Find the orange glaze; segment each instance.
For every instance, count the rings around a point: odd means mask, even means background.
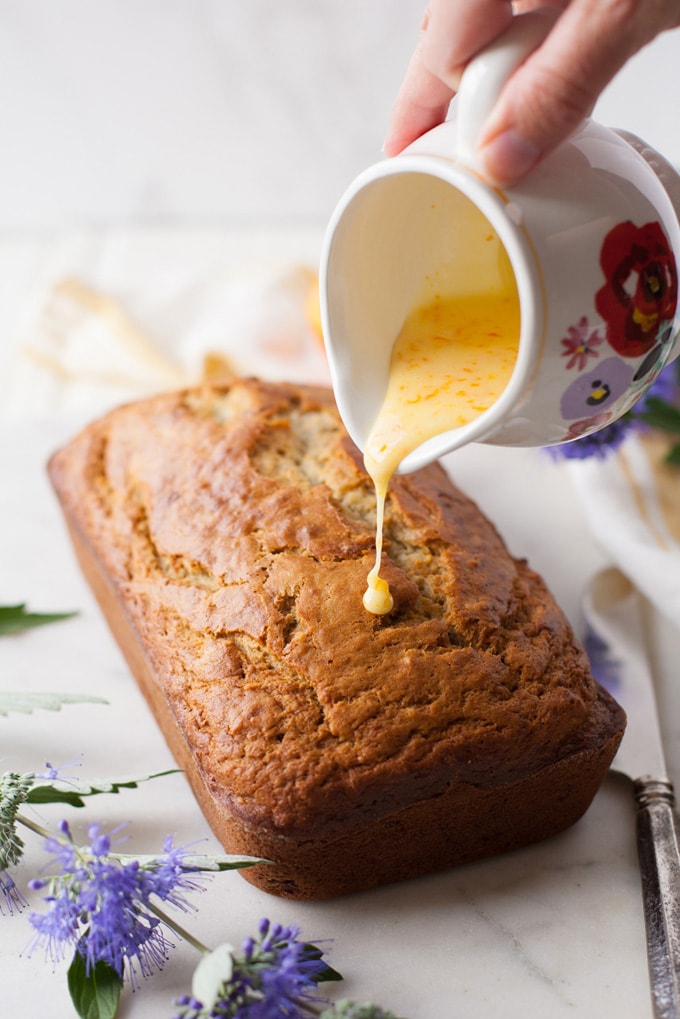
[[[365,447],[364,462],[377,490],[376,562],[369,574],[364,606],[370,613],[383,614],[390,612],[394,604],[387,583],[380,575],[385,498],[390,479],[406,456],[432,436],[463,426],[490,408],[508,383],[516,361],[519,337],[520,313],[517,291],[513,287],[487,293],[447,298],[438,297],[415,308],[407,318],[393,348],[386,396]]]

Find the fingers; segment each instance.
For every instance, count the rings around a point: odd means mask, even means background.
[[[471,57],[499,35],[510,22],[513,16],[513,6],[510,0],[431,0],[422,37],[422,59],[427,68],[454,91],[458,88],[462,70]]]
[[[630,57],[662,31],[680,25],[680,0],[549,0],[550,5],[565,9],[544,42],[509,79],[487,123],[482,126],[479,141],[480,164],[488,177],[503,186],[517,182],[589,114],[601,92]],[[507,27],[514,13],[540,5],[540,0],[431,0],[420,38],[394,106],[384,150],[393,156],[422,134],[444,120],[467,61]]]
[[[395,155],[418,137],[445,119],[450,102],[458,86],[463,67],[472,55],[489,42],[508,24],[512,16],[512,3],[508,0],[431,0],[421,30],[419,40],[393,107],[384,150],[388,155]]]
[[[383,147],[384,152],[390,156],[395,155],[417,138],[446,119],[448,108],[454,92],[425,65],[422,56],[422,44],[419,43],[410,62],[406,75],[396,98],[392,111],[387,135]]]
[[[479,153],[482,170],[495,182],[506,185],[516,182],[569,134],[592,109],[600,93],[630,57],[665,28],[670,27],[680,18],[679,2],[651,3],[646,0],[572,0],[541,47],[517,70],[506,85],[495,108],[480,134]]]

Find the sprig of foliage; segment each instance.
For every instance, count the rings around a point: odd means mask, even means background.
[[[26,630],[31,629],[70,618],[76,615],[76,612],[49,613],[36,613],[28,611],[25,603],[10,605],[0,605],[0,635],[11,635],[20,633]]]
[[[181,1018],[202,1019],[218,1015],[226,1019],[301,1019],[321,1015],[316,987],[320,982],[342,980],[342,976],[325,962],[321,948],[299,939],[299,929],[262,922],[255,937],[244,940],[240,953],[223,944],[212,953],[162,908],[159,902],[184,912],[196,910],[187,895],[203,889],[203,883],[216,873],[270,862],[254,857],[199,854],[186,847],[176,847],[168,836],[160,854],[122,854],[114,851],[112,837],[95,824],[88,827],[89,845],[77,846],[65,819],[51,832],[20,812],[23,806],[56,803],[82,809],[89,797],[137,788],[140,783],[176,773],[175,768],[146,775],[100,780],[61,779],[58,770],[47,764],[43,773],[0,773],[0,912],[18,913],[29,904],[9,871],[24,857],[25,845],[17,830],[19,825],[42,837],[53,862],[54,874],[28,881],[32,891],[45,890],[47,910],[28,917],[35,931],[32,952],[42,945],[53,962],[73,952],[66,976],[71,1000],[79,1019],[116,1019],[125,978],[139,986],[139,976],[146,977],[164,966],[173,945],[169,937],[173,932],[201,953],[191,994],[177,1002]],[[13,711],[29,713],[36,709],[59,710],[61,706],[80,702],[107,703],[100,698],[79,695],[0,693],[0,716]],[[28,614],[24,605],[0,607],[0,636],[71,617],[74,613]],[[323,1011],[321,1019],[398,1019],[379,1007],[343,1001]]]
[[[88,703],[107,704],[108,702],[103,698],[92,695],[71,694],[67,693],[0,691],[0,716],[6,717],[10,713],[30,714],[39,709],[53,711],[59,711],[62,706],[80,703]]]
[[[136,789],[140,783],[177,773],[178,769],[169,769],[145,775],[112,779],[93,780],[87,783],[76,778],[65,781],[58,778],[46,783],[41,780],[45,777],[39,774],[34,776],[34,782],[28,794],[27,801],[32,804],[62,803],[81,808],[85,806],[85,798],[101,794],[117,794],[123,789]]]
[[[35,879],[28,884],[34,890],[45,890],[46,913],[32,913],[29,919],[37,933],[35,945],[42,943],[50,959],[60,959],[70,947],[86,961],[86,978],[94,971],[97,963],[103,962],[117,974],[121,981],[126,977],[139,986],[139,976],[147,977],[163,967],[172,944],[168,937],[168,929],[181,930],[154,906],[155,899],[185,913],[195,909],[187,896],[205,888],[205,872],[187,859],[187,848],[174,846],[172,837],[166,838],[161,854],[146,857],[121,856],[115,852],[113,835],[95,824],[88,828],[89,844],[82,846],[76,844],[67,821],[61,821],[56,832],[47,834],[44,847],[51,856],[54,873],[48,878]],[[256,858],[237,857],[233,865],[239,867],[264,862]]]
[[[334,1008],[324,1011],[319,1017],[319,1019],[400,1019],[396,1015],[377,1006],[368,1003],[360,1004],[347,999],[343,999],[335,1004]]]
[[[57,770],[48,765],[46,773],[27,772],[22,774],[10,771],[0,774],[0,879],[10,866],[17,864],[23,854],[24,844],[17,830],[17,824],[44,836],[48,835],[44,829],[19,812],[24,804],[39,805],[50,803],[59,803],[77,807],[85,807],[84,798],[104,793],[118,793],[122,788],[135,789],[142,782],[176,773],[177,769],[168,770],[147,775],[87,783],[77,779],[61,780]]]
[[[70,950],[72,957],[67,974],[69,992],[79,1019],[115,1019],[126,979],[139,988],[140,980],[163,967],[174,944],[170,937],[174,933],[202,953],[191,994],[178,1001],[178,1019],[206,1019],[214,1015],[236,1019],[261,1016],[300,1019],[319,1015],[317,984],[343,979],[325,960],[321,948],[299,938],[299,929],[262,922],[255,937],[246,939],[239,952],[224,944],[212,953],[164,910],[166,905],[186,913],[196,910],[187,896],[202,889],[213,874],[270,862],[257,857],[199,854],[189,847],[176,847],[168,836],[160,854],[118,853],[112,836],[95,823],[88,828],[89,844],[78,846],[65,819],[52,832],[20,813],[23,804],[55,802],[84,807],[83,797],[135,788],[141,782],[173,773],[166,771],[132,778],[78,784],[74,792],[59,778],[45,784],[43,775],[9,773],[0,776],[0,850],[0,887],[13,913],[28,905],[7,871],[23,857],[25,847],[16,830],[20,825],[41,836],[52,859],[52,874],[28,881],[32,891],[44,890],[47,912],[32,912],[29,919],[36,933],[30,952],[42,945],[49,959],[56,963]],[[325,1019],[398,1019],[376,1006],[343,1001],[322,1011]]]
[[[325,981],[342,979],[339,974],[325,963],[320,949],[299,939],[300,930],[295,926],[284,927],[263,918],[255,936],[244,940],[240,951],[227,944],[222,945],[212,952],[205,952],[195,971],[191,993],[178,1000],[179,1011],[174,1019],[212,1019],[213,1015],[225,1019],[244,1019],[249,1015],[284,1019],[288,1016],[302,1018],[319,1014],[316,1005],[324,1000],[318,995],[318,984]]]

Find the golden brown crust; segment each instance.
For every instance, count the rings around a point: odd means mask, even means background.
[[[571,824],[587,807],[613,756],[623,728],[623,713],[594,685],[583,653],[542,581],[524,562],[512,559],[493,527],[437,466],[394,480],[387,503],[385,572],[395,596],[395,610],[385,618],[368,615],[360,601],[374,552],[375,501],[370,483],[326,390],[238,379],[229,385],[165,395],[118,409],[90,427],[52,458],[49,469],[84,569],[178,760],[186,770],[208,819],[229,851],[273,855],[282,866],[248,872],[249,879],[281,894],[316,897],[389,880],[534,841]],[[426,849],[393,848],[423,822],[435,830]],[[546,783],[557,768],[570,795],[549,798]],[[358,848],[376,862],[356,862]]]

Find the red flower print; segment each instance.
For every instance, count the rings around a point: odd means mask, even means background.
[[[677,302],[677,276],[675,260],[666,237],[659,223],[654,221],[638,227],[629,221],[620,223],[609,232],[602,245],[600,262],[607,283],[596,294],[595,302],[597,310],[607,324],[607,339],[616,352],[627,357],[641,357],[653,347],[660,329],[673,319]]]
[[[595,348],[601,345],[604,341],[596,330],[591,331],[586,317],[582,316],[577,325],[569,327],[567,336],[560,341],[564,348],[561,356],[569,358],[565,368],[570,369],[576,366],[579,371],[583,370],[588,363],[588,357],[598,358],[598,354]]]

